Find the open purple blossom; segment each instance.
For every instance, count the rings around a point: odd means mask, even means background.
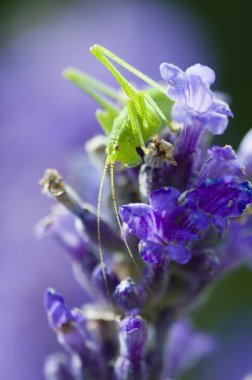
[[[223,133],[228,125],[228,116],[234,116],[227,103],[217,98],[210,88],[210,86],[215,82],[215,74],[213,70],[206,66],[199,64],[190,67],[184,72],[178,67],[172,64],[162,63],[160,69],[162,78],[168,83],[168,96],[175,101],[172,111],[172,117],[175,122],[190,125],[200,126],[207,129],[214,135]]]
[[[200,169],[199,173],[197,177],[197,182],[198,184],[202,182],[208,178],[219,178],[225,175],[232,175],[232,177],[237,179],[241,179],[245,178],[244,167],[233,150],[231,146],[220,147],[218,146],[212,146],[207,152],[207,156],[203,163]]]
[[[207,219],[201,211],[196,211],[188,214],[184,206],[179,204],[179,200],[180,194],[178,190],[171,188],[157,190],[150,195],[150,205],[138,204],[131,204],[120,207],[119,212],[123,222],[127,224],[129,228],[129,232],[137,236],[141,241],[140,249],[143,259],[148,262],[159,261],[162,254],[166,254],[171,259],[181,264],[186,264],[192,255],[187,247],[186,243],[199,239],[199,233],[208,227]]]
[[[212,223],[221,235],[227,226],[227,217],[235,217],[241,215],[248,204],[252,202],[252,187],[247,181],[241,182],[236,182],[231,175],[227,175],[220,178],[208,178],[194,189],[181,194],[175,189],[171,187],[158,190],[151,193],[150,198],[150,205],[138,204],[131,204],[120,207],[119,212],[123,222],[127,224],[130,233],[134,234],[141,240],[140,247],[140,252],[144,261],[151,262],[158,262],[163,254],[180,264],[186,264],[191,257],[191,253],[187,246],[188,243],[200,239],[202,234],[208,227]]]
[[[46,380],[95,380],[99,378],[107,380],[164,380],[176,378],[214,350],[215,342],[213,338],[193,328],[186,318],[181,319],[182,314],[188,313],[209,284],[226,272],[242,263],[252,261],[251,246],[251,223],[252,186],[246,175],[246,166],[251,157],[244,142],[237,156],[232,147],[211,145],[204,132],[207,128],[213,135],[223,133],[232,113],[224,101],[218,100],[210,88],[216,77],[210,68],[198,64],[189,68],[185,73],[174,65],[161,64],[161,74],[168,83],[168,96],[176,103],[171,107],[171,101],[165,110],[172,121],[182,123],[182,128],[176,132],[160,129],[160,135],[152,138],[139,151],[143,162],[140,166],[129,169],[118,165],[111,165],[111,174],[114,169],[115,186],[112,190],[112,197],[107,197],[107,213],[100,219],[101,210],[83,202],[57,171],[49,169],[41,183],[45,191],[60,204],[50,217],[39,223],[37,231],[40,236],[50,235],[58,240],[67,252],[74,269],[75,276],[90,299],[85,298],[79,310],[69,308],[61,295],[50,289],[46,292],[45,307],[49,322],[57,337],[58,341],[69,356],[56,355],[46,360]],[[98,165],[105,160],[104,149],[104,138],[89,141],[87,152]],[[119,205],[118,212],[121,221],[114,215],[111,202]],[[118,111],[127,109],[120,103]],[[99,196],[98,207],[103,204]]]

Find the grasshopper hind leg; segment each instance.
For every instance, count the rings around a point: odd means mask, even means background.
[[[105,265],[102,247],[101,234],[101,227],[100,223],[101,217],[101,207],[102,193],[105,179],[106,175],[110,162],[109,156],[106,160],[103,171],[100,183],[98,195],[97,206],[97,232],[98,244],[99,254],[102,271],[103,278],[105,285],[107,294],[110,298],[110,294],[107,277],[105,269]]]

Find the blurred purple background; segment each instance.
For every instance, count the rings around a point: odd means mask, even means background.
[[[163,5],[118,2],[113,4],[71,7],[40,18],[36,25],[28,26],[9,40],[1,50],[0,71],[0,113],[1,211],[0,302],[1,306],[0,319],[0,378],[15,380],[34,379],[38,380],[43,379],[43,366],[44,356],[57,348],[57,343],[47,324],[42,302],[44,289],[50,285],[64,293],[69,304],[80,304],[84,294],[73,279],[70,266],[61,249],[50,240],[37,241],[34,236],[34,226],[38,220],[49,212],[50,202],[41,195],[38,183],[46,167],[56,167],[65,174],[68,160],[77,148],[81,149],[86,139],[100,131],[94,115],[96,105],[61,77],[61,70],[67,66],[77,66],[109,82],[114,83],[110,76],[105,70],[88,52],[89,46],[97,42],[104,45],[124,58],[129,62],[159,80],[159,64],[164,60],[186,67],[196,61],[205,62],[216,67],[216,59],[206,43],[204,35],[200,31],[196,19],[185,10]]]

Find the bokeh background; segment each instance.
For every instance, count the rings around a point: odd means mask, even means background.
[[[252,77],[250,15],[246,1],[233,2],[222,0],[202,1],[198,0],[150,1],[82,1],[46,0],[42,2],[29,0],[0,0],[0,218],[1,222],[0,257],[0,379],[23,380],[43,380],[43,362],[45,355],[57,349],[54,335],[48,328],[42,302],[44,289],[49,285],[55,287],[65,295],[69,304],[80,304],[84,294],[75,282],[68,262],[60,248],[52,240],[37,241],[34,235],[34,226],[39,219],[48,213],[51,202],[41,195],[38,183],[46,167],[56,167],[67,176],[77,154],[82,155],[84,141],[100,131],[94,116],[95,104],[84,95],[63,80],[60,74],[63,67],[75,65],[110,83],[114,83],[109,74],[88,52],[89,45],[97,42],[106,46],[155,79],[159,79],[159,64],[163,61],[172,62],[184,68],[197,62],[206,64],[214,68],[217,74],[216,89],[224,91],[231,95],[233,111],[235,115],[225,135],[218,139],[218,144],[231,144],[236,148],[245,132],[252,127],[251,104]],[[188,374],[183,379],[214,380],[239,380],[252,369],[252,271],[244,267],[228,275],[211,289],[207,300],[194,313],[194,320],[198,326],[215,334],[219,341],[218,352]],[[92,195],[83,180],[86,200],[90,200]]]

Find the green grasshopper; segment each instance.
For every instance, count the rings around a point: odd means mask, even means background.
[[[139,153],[139,147],[146,151],[146,142],[154,136],[158,134],[164,126],[170,127],[170,112],[173,102],[167,96],[164,88],[154,81],[105,48],[99,45],[93,45],[89,50],[111,73],[120,85],[124,92],[124,96],[110,87],[82,72],[73,68],[64,69],[63,75],[69,80],[93,98],[103,109],[96,112],[96,116],[102,128],[107,136],[107,145],[106,152],[107,158],[101,180],[98,198],[97,213],[97,225],[100,256],[104,280],[107,286],[101,243],[100,228],[100,214],[102,191],[105,176],[108,168],[110,165],[111,189],[113,202],[116,216],[119,227],[122,232],[122,228],[117,209],[114,186],[114,162],[121,162],[125,167],[134,167],[142,164],[142,158]],[[133,87],[110,61],[113,61],[137,76],[151,87],[140,91]],[[122,233],[123,238],[132,259],[136,265],[135,261],[125,238]],[[123,107],[116,106],[115,100],[118,104],[124,104]]]
[[[106,153],[110,162],[119,161],[128,167],[132,167],[140,165],[142,160],[137,151],[139,147],[145,148],[145,142],[158,133],[159,133],[162,127],[170,125],[170,110],[173,103],[167,96],[164,88],[131,66],[108,50],[99,45],[95,45],[90,48],[91,53],[109,70],[121,86],[127,97],[125,105],[121,110],[112,103],[105,99],[99,92],[106,96],[118,101],[122,101],[122,96],[114,90],[91,77],[75,69],[69,68],[64,71],[64,76],[76,85],[83,90],[102,106],[103,110],[98,110],[96,114],[98,120],[108,138]],[[146,90],[138,91],[131,85],[115,67],[109,59],[114,61],[134,74],[149,84],[153,88]]]

